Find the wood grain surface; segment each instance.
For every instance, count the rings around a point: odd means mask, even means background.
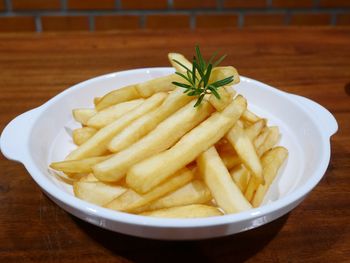
[[[190,57],[195,43],[200,43],[204,54],[209,55],[215,50],[229,54],[225,62],[238,68],[240,74],[260,80],[285,91],[308,97],[328,108],[335,116],[339,124],[339,131],[332,139],[332,157],[325,176],[304,202],[290,213],[275,221],[257,229],[231,236],[209,240],[177,242],[154,241],[127,236],[100,229],[68,214],[53,203],[42,193],[21,164],[12,162],[0,156],[0,262],[196,262],[350,262],[350,201],[349,196],[350,178],[350,29],[315,28],[275,28],[270,29],[249,29],[230,31],[199,31],[147,32],[54,34],[36,34],[0,35],[0,131],[12,119],[21,113],[38,106],[75,83],[106,73],[133,68],[159,66],[168,66],[166,54],[171,51],[179,51]]]

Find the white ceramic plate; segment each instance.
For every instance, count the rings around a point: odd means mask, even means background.
[[[86,202],[74,197],[71,186],[62,182],[50,174],[47,165],[53,161],[62,160],[74,147],[68,131],[76,127],[71,113],[72,109],[82,107],[92,107],[92,101],[94,97],[100,96],[114,89],[173,73],[173,68],[145,68],[108,74],[85,81],[70,88],[53,98],[43,105],[19,116],[10,122],[4,130],[1,137],[1,151],[7,158],[23,163],[32,177],[45,193],[57,204],[70,213],[88,222],[113,231],[141,237],[172,240],[197,239],[217,237],[236,233],[257,227],[269,222],[287,213],[300,203],[322,178],[328,165],[330,157],[330,138],[337,130],[337,123],[333,116],[324,108],[318,104],[306,98],[286,93],[249,78],[241,77],[241,83],[235,86],[236,90],[247,98],[249,108],[257,114],[269,120],[269,125],[278,125],[282,136],[280,144],[289,150],[289,157],[267,194],[263,206],[245,212],[217,217],[194,219],[165,219],[146,217],[113,211]]]

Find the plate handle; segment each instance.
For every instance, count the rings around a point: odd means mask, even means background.
[[[39,108],[37,108],[26,112],[20,115],[15,118],[6,126],[1,135],[0,140],[0,146],[2,154],[8,159],[21,162],[25,158],[28,147],[27,146],[28,142],[28,138],[30,134],[30,129],[32,128],[32,124],[40,112]]]
[[[325,108],[319,104],[307,98],[298,95],[292,94],[288,94],[288,95],[293,97],[293,99],[303,106],[313,114],[315,119],[319,122],[321,122],[326,136],[330,137],[336,133],[338,129],[338,124],[334,116]]]

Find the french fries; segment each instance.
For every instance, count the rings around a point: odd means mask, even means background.
[[[177,81],[181,81],[181,79],[178,75],[174,74],[170,75],[153,79],[136,85],[135,87],[138,92],[142,97],[146,98],[158,92],[165,92],[170,91],[175,89],[175,85],[172,84],[172,82]]]
[[[102,206],[124,193],[126,189],[120,186],[116,185],[108,184],[100,182],[90,182],[78,181],[73,184],[73,189],[76,196],[81,199],[89,202],[95,204]]]
[[[215,67],[212,71],[212,73],[209,80],[209,83],[212,83],[216,81],[216,80],[223,79],[228,77],[233,76],[233,84],[238,84],[240,81],[239,75],[237,71],[234,67],[230,66],[226,66],[228,67]]]
[[[242,115],[242,119],[252,123],[254,123],[258,121],[259,121],[260,118],[256,115],[247,109]]]
[[[109,107],[110,106],[115,105],[119,103],[141,98],[141,97],[136,88],[134,85],[132,85],[119,89],[115,90],[98,99],[96,102],[96,106],[95,107],[97,111],[101,111],[101,110]]]
[[[67,173],[91,173],[92,171],[92,167],[96,164],[110,158],[110,154],[105,156],[100,156],[77,160],[71,160],[58,162],[54,162],[50,164],[50,168]]]
[[[91,137],[95,135],[97,131],[95,128],[87,127],[81,127],[83,128],[78,128],[74,130],[73,129],[72,136],[73,141],[77,146],[81,145],[91,138]]]
[[[264,179],[262,173],[262,167],[259,158],[251,141],[245,133],[244,129],[237,123],[237,124],[233,126],[231,130],[227,133],[226,137],[235,149],[238,155],[247,168],[251,171],[253,176],[256,178],[259,183],[264,183]]]
[[[141,138],[146,134],[152,130],[161,122],[186,104],[190,102],[192,98],[188,96],[183,96],[182,90],[176,89],[172,91],[160,106],[151,112],[144,115],[135,121],[126,129],[114,137],[109,144],[108,148],[113,152],[117,152],[122,150],[126,148]]]
[[[254,207],[258,207],[261,203],[262,202],[266,192],[276,176],[280,167],[284,162],[288,155],[288,152],[286,148],[282,147],[276,147],[272,149],[263,154],[261,161],[263,166],[264,174],[264,176],[266,181],[265,185],[259,185],[254,197],[252,203]]]
[[[129,101],[128,101],[117,104],[104,109],[98,112],[87,121],[86,124],[87,126],[92,127],[98,129],[102,128],[107,125],[121,117],[129,112],[134,109],[142,103],[144,102],[144,99],[137,99]]]
[[[168,56],[169,61],[172,66],[174,67],[177,72],[186,72],[186,69],[183,66],[187,67],[187,68],[191,69],[192,67],[192,63],[187,60],[182,54],[176,53],[169,53]],[[182,66],[177,63],[173,60],[175,60],[182,64]]]
[[[183,169],[174,174],[170,179],[147,193],[143,195],[140,195],[134,191],[130,189],[128,190],[119,197],[115,199],[106,205],[106,207],[115,210],[132,212],[141,207],[146,205],[151,202],[179,188],[187,183],[193,179],[193,173],[189,170],[187,168],[183,168]]]
[[[72,112],[74,119],[78,122],[84,125],[87,125],[88,120],[96,114],[96,110],[92,109],[85,108],[83,109],[74,109]]]
[[[267,151],[273,147],[278,141],[280,137],[279,131],[278,127],[274,126],[269,128],[269,131],[267,136],[263,143],[257,148],[257,154],[260,156]]]
[[[195,204],[204,204],[209,202],[213,198],[207,186],[202,181],[198,180],[194,180],[188,183],[175,191],[167,195],[152,202],[147,206],[144,207],[143,210],[156,210],[166,208]]]
[[[238,119],[246,107],[246,101],[242,96],[238,96],[230,105],[225,108],[221,113],[217,112],[181,138],[177,144],[168,150],[153,156],[131,167],[128,171],[126,179],[127,185],[136,191],[141,193],[145,193],[153,188],[165,180],[175,172],[194,160],[204,151],[219,141]],[[175,162],[171,160],[177,160]]]
[[[109,159],[94,166],[93,169],[95,175],[99,180],[109,182],[116,182],[124,177],[131,166],[149,157],[165,150],[175,144],[180,138],[206,118],[213,112],[213,109],[209,103],[205,102],[198,108],[193,108],[194,102],[191,102],[159,124],[154,130],[126,149],[116,154]]]
[[[232,213],[238,212],[250,209],[252,207],[249,203],[244,197],[241,191],[233,181],[228,171],[217,152],[215,147],[211,147],[199,156],[197,160],[197,164],[206,184],[210,190],[216,202],[227,214]]]
[[[212,94],[210,96],[209,101],[214,107],[217,111],[221,111],[225,109],[231,102],[234,95],[231,91],[230,93],[225,87],[218,89],[217,93],[218,93],[219,98]]]
[[[252,141],[259,135],[262,130],[266,125],[266,121],[265,119],[261,119],[259,120],[247,128],[246,127],[245,132],[249,139]]]
[[[234,169],[233,168],[230,172],[232,178],[241,191],[243,193],[244,193],[248,185],[250,177],[250,173],[248,169],[243,165],[245,164],[239,164],[241,165],[237,165]]]
[[[101,97],[93,97],[95,108],[81,108],[72,110],[74,119],[84,127],[72,131],[72,140],[78,147],[67,155],[65,161],[56,161],[50,164],[49,172],[73,186],[74,195],[83,200],[113,210],[147,216],[167,218],[193,218],[215,216],[241,212],[261,205],[269,188],[288,155],[287,149],[277,145],[281,135],[277,126],[267,127],[268,120],[260,117],[248,109],[246,99],[229,86],[239,82],[239,75],[234,67],[216,67],[217,63],[212,61],[204,62],[198,47],[193,64],[181,54],[169,52],[168,57],[177,73],[128,86],[112,91]]]
[[[166,93],[157,93],[146,100],[140,105],[126,115],[120,118],[108,125],[101,129],[93,136],[87,141],[72,152],[67,156],[66,160],[74,160],[97,156],[107,153],[107,145],[113,137],[133,121],[144,114],[154,109],[159,106],[166,97]]]
[[[92,174],[94,173],[90,173],[88,174],[87,174],[83,176],[78,180],[81,182],[96,182],[100,181]]]

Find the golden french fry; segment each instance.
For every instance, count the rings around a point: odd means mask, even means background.
[[[232,84],[236,84],[240,82],[239,74],[235,68],[231,66],[228,66],[224,67],[217,67],[213,68],[213,69],[210,76],[209,83],[214,83],[215,81],[224,79],[228,77],[233,76],[233,80]]]
[[[254,176],[250,176],[248,184],[244,193],[244,194],[246,198],[251,203],[254,196],[256,190],[260,184],[259,180],[255,177]]]
[[[279,130],[277,126],[272,126],[274,127],[269,127],[269,131],[267,136],[263,143],[257,148],[257,154],[260,156],[273,147],[277,143],[280,138],[280,135]]]
[[[217,111],[221,111],[225,109],[232,101],[234,95],[230,92],[224,87],[217,89],[217,92],[220,98],[219,99],[213,94],[210,95],[209,100],[209,101],[214,107]]]
[[[221,216],[222,214],[219,209],[215,207],[206,205],[198,204],[194,204],[192,205],[180,206],[176,207],[166,208],[158,210],[150,211],[141,213],[141,215],[148,216],[166,218],[198,218],[202,217]]]
[[[247,109],[242,115],[242,119],[252,123],[254,123],[260,120],[260,118],[249,110]]]
[[[175,74],[171,74],[166,76],[157,78],[135,85],[135,87],[138,92],[141,96],[146,98],[158,92],[165,92],[169,91],[174,90],[176,86],[172,84],[173,81],[180,82],[184,81],[181,77]]]
[[[262,162],[264,175],[266,181],[265,185],[259,185],[259,186],[252,201],[252,203],[254,207],[258,207],[262,202],[265,195],[270,186],[277,175],[279,169],[284,162],[288,155],[288,151],[286,148],[282,147],[275,147],[266,152],[262,157],[261,162]]]
[[[245,130],[246,135],[248,136],[251,141],[255,141],[253,140],[259,135],[262,130],[266,125],[266,120],[264,119],[260,119],[260,120],[256,122],[247,128]]]
[[[86,158],[86,159],[75,160],[71,160],[58,162],[54,162],[49,165],[53,169],[67,173],[91,173],[92,171],[92,166],[96,164],[109,158],[111,157],[108,155],[106,156],[102,156]]]
[[[233,180],[240,189],[242,193],[244,193],[248,185],[250,177],[250,173],[248,169],[242,164],[240,165],[239,165],[230,171],[231,176]]]
[[[228,170],[229,170],[234,167],[241,163],[241,159],[238,157],[236,152],[231,143],[224,137],[221,141],[216,144],[215,147],[217,150],[223,162]]]
[[[126,181],[129,186],[138,192],[145,193],[161,183],[178,170],[195,160],[201,153],[219,141],[238,119],[246,107],[246,100],[241,96],[237,96],[235,100],[221,112],[217,112],[213,114],[207,119],[184,136],[171,148],[161,153],[155,155],[138,163],[130,168],[127,174]]]
[[[182,73],[186,72],[186,69],[174,61],[175,60],[179,62],[189,69],[192,70],[192,63],[187,60],[182,54],[176,53],[168,53],[168,57],[170,64],[174,67],[177,72],[182,72]]]
[[[175,144],[181,137],[205,119],[213,112],[213,108],[207,101],[203,101],[202,106],[194,108],[193,106],[195,102],[192,101],[159,124],[155,129],[129,147],[120,152],[116,153],[113,157],[93,167],[94,174],[100,181],[117,181],[124,177],[128,169],[133,165],[153,155],[163,151]]]
[[[188,183],[182,187],[171,193],[149,204],[148,206],[144,207],[144,211],[147,210],[155,210],[172,207],[177,206],[181,206],[195,204],[204,204],[208,202],[213,198],[208,188],[202,181],[198,180],[193,181]]]
[[[72,113],[75,120],[80,123],[84,125],[87,125],[88,120],[96,114],[96,111],[93,109],[83,108],[79,108],[81,109],[73,109]]]
[[[80,180],[84,175],[80,174],[66,174],[62,172],[59,172],[49,169],[49,173],[54,176],[59,180],[63,182],[68,184],[73,185],[73,183]]]
[[[105,206],[107,208],[120,211],[124,211],[133,212],[143,206],[147,205],[151,202],[181,187],[193,179],[193,174],[188,168],[184,168],[179,171],[172,176],[169,180],[143,195],[140,195],[134,191],[130,189],[117,198],[113,200]]]
[[[79,182],[74,182],[73,187],[74,192],[77,197],[88,202],[99,205],[104,205],[122,194],[126,191],[126,188],[116,185],[99,182],[87,182],[77,181]]]
[[[79,146],[80,145],[81,145],[91,138],[97,131],[95,128],[87,127],[81,127],[83,128],[78,128],[74,130],[73,129],[72,138],[74,143]]]
[[[223,162],[228,170],[229,170],[238,165],[242,163],[242,162],[238,155],[234,153],[226,152],[222,152],[219,154]]]
[[[268,127],[264,127],[261,131],[259,135],[253,140],[253,142],[255,149],[257,149],[263,144],[267,137],[269,133],[269,129]]]
[[[67,156],[66,160],[73,160],[82,159],[90,157],[97,156],[104,154],[107,150],[107,146],[111,139],[122,130],[130,124],[130,123],[144,114],[152,110],[160,105],[167,95],[166,93],[156,93],[151,97],[143,102],[143,103],[127,114],[101,129],[91,138],[83,144],[73,151]]]
[[[253,144],[249,138],[245,133],[244,129],[239,125],[234,125],[226,135],[226,137],[230,142],[235,149],[238,155],[247,168],[251,171],[254,177],[256,177],[259,183],[263,183],[264,179],[262,173],[262,167],[259,159]]]
[[[95,97],[93,100],[95,106],[100,102],[101,98],[102,97]]]
[[[78,180],[81,182],[98,182],[99,180],[91,173],[88,174],[83,176]]]
[[[110,92],[99,99],[95,107],[97,111],[99,111],[108,107],[119,103],[128,101],[136,99],[142,97],[138,92],[135,86],[136,85],[130,85]]]
[[[175,112],[183,106],[191,101],[192,99],[191,97],[184,95],[182,89],[179,88],[172,91],[160,106],[154,110],[142,116],[129,125],[127,129],[124,130],[120,133],[115,136],[108,145],[108,149],[113,152],[117,152],[122,150],[126,148],[154,129],[158,124]]]
[[[200,172],[206,184],[210,190],[218,206],[223,209],[225,213],[234,213],[250,209],[252,207],[249,203],[244,197],[241,191],[233,181],[228,171],[217,152],[215,147],[211,147],[203,153],[197,158],[197,163]]]
[[[91,127],[99,129],[111,123],[129,112],[137,107],[142,103],[144,102],[144,99],[134,99],[136,100],[132,100],[113,105],[100,111],[88,120],[86,124],[87,125]]]

